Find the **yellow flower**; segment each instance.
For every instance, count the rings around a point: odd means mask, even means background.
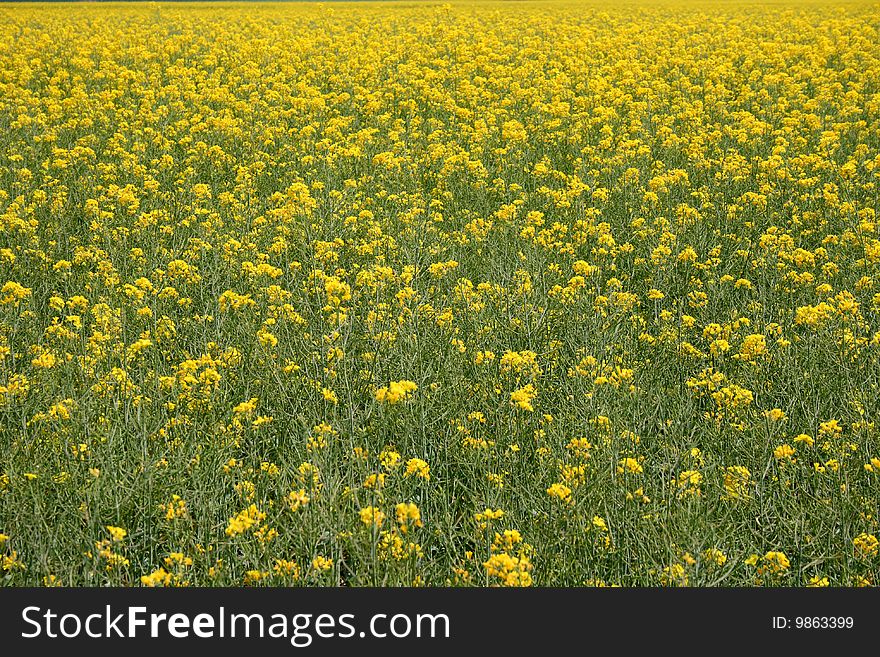
[[[782,551],[769,551],[765,554],[764,559],[771,573],[780,573],[788,570],[790,566],[790,562],[787,556]]]
[[[795,453],[795,449],[791,446],[787,444],[783,444],[775,448],[773,453],[775,458],[778,460],[791,460]]]
[[[404,477],[414,476],[426,480],[430,480],[430,469],[427,462],[418,458],[412,458],[407,461]]]
[[[7,281],[0,289],[0,305],[5,305],[14,304],[17,306],[20,301],[32,295],[32,290],[21,285],[13,281]]]
[[[385,518],[385,514],[378,509],[372,506],[368,506],[360,510],[359,515],[361,522],[366,525],[372,527],[377,527],[383,525]]]
[[[703,476],[698,470],[687,470],[681,472],[678,476],[675,482],[678,490],[679,497],[684,497],[690,495],[701,497],[701,485],[703,480]]]
[[[311,563],[312,569],[319,572],[324,571],[330,570],[333,566],[334,562],[333,559],[329,558],[319,555],[314,558]]]
[[[397,404],[410,398],[412,393],[416,391],[418,388],[414,381],[404,380],[398,381],[391,381],[388,386],[377,389],[374,394],[375,399],[382,403],[393,404]]]
[[[637,459],[627,457],[622,459],[621,459],[617,467],[617,472],[620,474],[628,473],[635,474],[641,474],[643,471],[643,467]]]
[[[165,514],[165,519],[171,521],[180,518],[188,517],[188,511],[186,503],[180,496],[173,494],[170,502],[164,504],[160,504],[159,507]]]
[[[519,376],[534,377],[540,375],[540,368],[537,362],[537,355],[535,352],[526,350],[520,352],[506,351],[502,356],[499,362],[501,374],[515,374]]]
[[[54,367],[58,361],[56,357],[50,352],[46,351],[41,354],[32,360],[32,365],[39,369],[49,369]]]
[[[148,575],[141,576],[140,580],[143,585],[149,587],[157,587],[168,586],[171,582],[172,576],[161,567]]]
[[[532,585],[533,581],[530,573],[533,567],[528,557],[523,555],[518,557],[505,553],[492,555],[483,565],[490,580],[491,585],[510,587],[528,587]]]
[[[751,474],[749,470],[743,466],[730,466],[725,468],[724,477],[724,486],[725,490],[724,499],[737,500],[749,499],[751,495],[749,488],[751,484]]]
[[[824,422],[821,422],[819,426],[819,435],[832,437],[839,436],[843,430],[839,423],[835,418]]]
[[[533,384],[529,384],[524,387],[516,390],[510,396],[511,402],[518,408],[525,411],[535,411],[532,402],[537,397],[537,392]]]
[[[744,339],[740,349],[739,356],[743,361],[751,362],[756,360],[767,353],[767,348],[765,336],[761,334],[751,334]]]
[[[115,542],[122,542],[127,535],[127,531],[122,528],[114,526],[106,526],[107,531],[110,533],[111,539]]]
[[[251,398],[250,400],[241,403],[237,405],[233,408],[233,414],[237,416],[245,416],[250,414],[254,412],[256,408],[257,404],[257,398]]]
[[[862,533],[853,539],[853,544],[856,549],[858,556],[865,558],[874,556],[878,553],[878,549],[880,549],[880,541],[872,534]]]
[[[688,574],[684,566],[676,563],[669,566],[664,567],[661,572],[660,579],[661,584],[665,586],[687,586],[689,581]]]
[[[435,278],[441,278],[459,266],[458,262],[454,260],[449,260],[451,261],[433,263],[428,268],[430,275]]]
[[[310,497],[306,493],[305,489],[300,489],[295,491],[291,491],[286,498],[289,508],[294,512],[307,505],[310,501]]]
[[[571,496],[572,492],[571,488],[560,483],[554,483],[546,491],[549,496],[554,497],[567,504],[571,504],[573,501]]]
[[[402,456],[396,451],[390,449],[386,449],[379,453],[379,462],[385,469],[390,471],[398,467]]]
[[[710,548],[705,550],[703,554],[704,560],[717,566],[723,566],[727,561],[727,556],[719,548]]]
[[[291,560],[283,559],[275,559],[273,563],[272,569],[275,575],[287,578],[294,581],[299,580],[301,575],[301,568],[297,563]]]
[[[395,517],[401,531],[406,534],[410,527],[423,527],[419,508],[414,503],[401,503],[396,505],[395,510]]]
[[[496,509],[486,508],[485,510],[474,515],[475,520],[479,529],[485,529],[488,525],[490,521],[499,520],[504,516],[504,511],[500,509]]]
[[[369,489],[380,489],[384,487],[387,475],[383,473],[375,473],[367,476],[364,481],[363,486]]]
[[[259,510],[254,503],[250,506],[229,519],[225,532],[228,536],[233,537],[237,536],[257,527],[265,520],[266,514]]]

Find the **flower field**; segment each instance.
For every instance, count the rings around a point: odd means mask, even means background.
[[[335,585],[356,586],[844,586],[880,584],[880,192],[880,5],[855,2],[580,2],[5,5],[0,9],[0,582],[6,585],[152,586]]]

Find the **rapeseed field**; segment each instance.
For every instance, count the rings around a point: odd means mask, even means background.
[[[879,584],[880,400],[880,5],[855,2],[549,2],[6,5],[0,8],[0,576],[3,585],[150,586],[329,585],[452,586],[846,586]]]

